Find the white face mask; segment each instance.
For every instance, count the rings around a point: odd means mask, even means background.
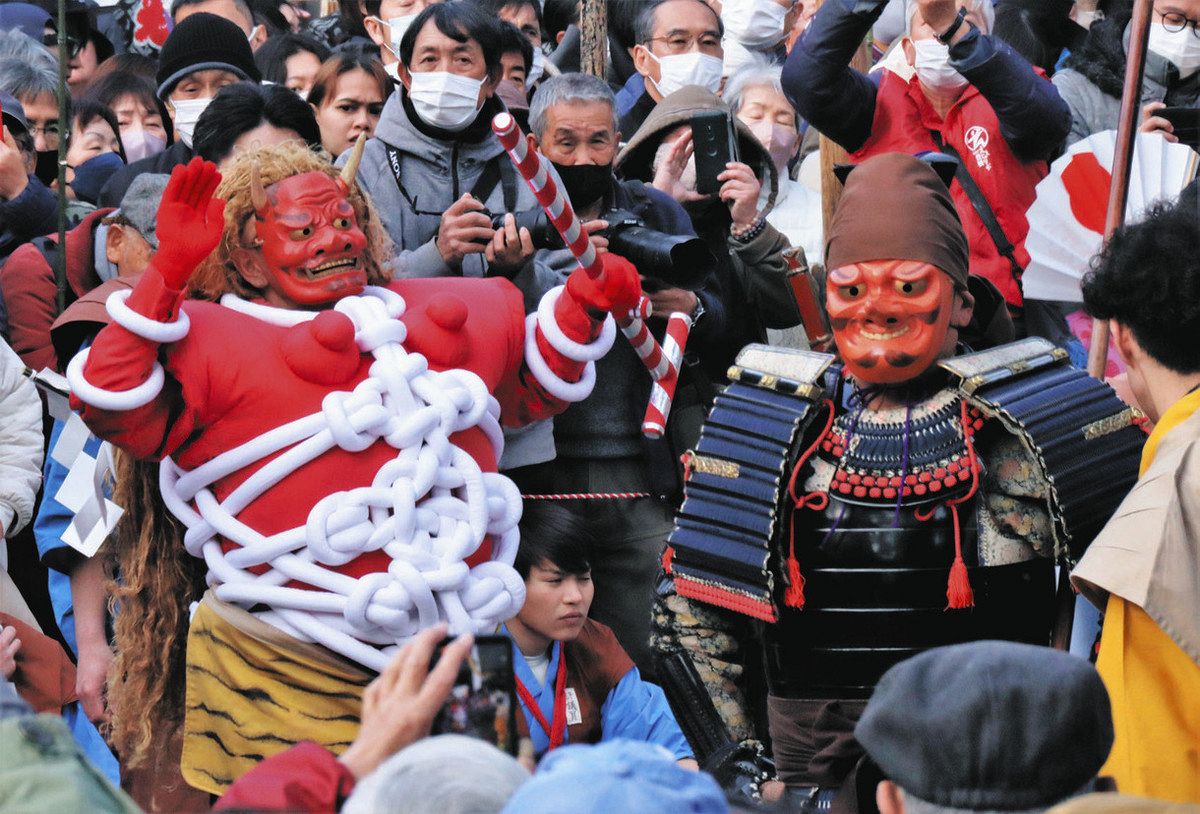
[[[401,84],[401,81],[399,75],[399,70],[400,62],[395,62],[389,63],[383,66],[385,71],[394,83]]]
[[[195,126],[200,116],[212,101],[212,97],[198,99],[178,100],[172,100],[170,103],[174,110],[173,122],[176,130],[180,136],[180,140],[191,149]]]
[[[474,120],[482,106],[478,98],[483,85],[483,80],[446,72],[411,72],[411,84],[408,94],[419,117],[429,125],[453,132],[461,131]]]
[[[1181,78],[1188,78],[1200,69],[1200,38],[1196,37],[1189,25],[1177,32],[1169,32],[1162,23],[1153,23],[1150,28],[1148,49],[1175,65]]]
[[[768,152],[781,178],[786,176],[787,163],[794,153],[799,139],[799,134],[795,131],[773,122],[763,120],[748,124],[750,130]]]
[[[914,68],[921,83],[934,90],[943,91],[961,90],[969,84],[968,80],[950,66],[949,47],[933,39],[913,40],[916,55]]]
[[[525,81],[525,85],[526,91],[531,90],[534,84],[543,76],[545,69],[545,56],[539,47],[535,46],[533,52],[533,58],[531,67]]]
[[[771,0],[724,0],[721,15],[727,34],[749,48],[766,49],[777,45],[785,37],[784,22],[789,10]]]
[[[261,25],[255,25],[247,36],[247,41],[253,44],[255,38],[261,27]]]
[[[1104,12],[1100,10],[1096,10],[1088,11],[1080,10],[1076,7],[1074,19],[1075,23],[1085,29],[1089,29],[1095,23],[1105,18]]]
[[[405,33],[412,23],[419,14],[412,14],[398,17],[390,18],[386,21],[376,17],[369,18],[388,27],[390,35],[390,43],[393,54],[398,57],[400,50],[400,43]]]
[[[665,97],[686,86],[697,85],[715,93],[719,88],[722,77],[723,60],[698,52],[664,56],[660,58],[647,51],[660,67],[660,79],[655,85],[660,94]]]

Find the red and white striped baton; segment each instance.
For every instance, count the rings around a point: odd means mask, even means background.
[[[663,435],[675,392],[682,363],[683,351],[687,341],[692,323],[691,317],[681,312],[675,312],[670,315],[662,348],[663,358],[669,369],[666,376],[654,382],[642,425],[642,432],[647,438],[658,439]]]
[[[588,275],[594,279],[601,274],[601,262],[567,196],[558,189],[545,158],[538,152],[529,150],[523,133],[511,114],[504,112],[493,117],[492,128],[503,147],[568,248]],[[673,362],[650,333],[644,322],[651,312],[649,300],[643,296],[637,307],[627,315],[616,317],[617,323],[657,384],[678,376],[679,360]],[[664,426],[674,388],[672,383],[671,394],[664,398],[660,390],[653,391],[647,417],[655,408],[655,395],[665,408],[657,410]],[[681,359],[688,332],[685,328],[675,339]],[[648,424],[643,425],[644,432],[648,432]]]

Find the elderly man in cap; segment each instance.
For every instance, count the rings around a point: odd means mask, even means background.
[[[3,115],[3,131],[0,143],[0,260],[8,256],[19,246],[33,237],[54,229],[56,210],[55,196],[34,175],[36,160],[35,144],[22,106],[11,94],[0,91],[0,109]]]
[[[875,799],[881,814],[950,814],[954,812],[1013,811],[1034,814],[1095,788],[1098,772],[1113,745],[1113,725],[1108,695],[1095,669],[1084,660],[1047,648],[999,641],[985,641],[930,650],[892,668],[880,680],[853,732],[884,777],[876,786]]]
[[[733,668],[753,640],[714,613],[714,606],[769,624],[742,628],[762,631],[769,725],[780,778],[797,793],[831,799],[856,758],[849,735],[869,695],[887,668],[933,647],[989,639],[1047,645],[1054,616],[1054,559],[1079,554],[1135,479],[1141,432],[1110,388],[1078,371],[1048,341],[1034,338],[969,354],[962,337],[974,327],[967,241],[945,182],[954,166],[935,167],[909,155],[890,153],[869,159],[850,172],[828,235],[826,302],[838,356],[753,346],[743,350],[697,444],[679,520],[670,539],[675,596],[665,598],[681,648],[696,660],[699,674],[722,678],[709,694],[728,699],[724,686],[739,679]],[[682,667],[677,658],[658,674],[674,705]],[[675,707],[685,733],[715,729],[696,722],[697,703]],[[1095,465],[1096,479],[1070,466],[1081,459]],[[744,652],[721,650],[732,639]],[[1080,432],[1094,420],[1104,431]]]

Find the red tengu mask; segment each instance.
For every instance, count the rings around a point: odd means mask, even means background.
[[[894,385],[915,379],[928,370],[942,355],[951,317],[954,293],[953,280],[927,262],[904,260],[881,260],[856,263],[831,270],[827,281],[827,306],[835,342],[848,373],[863,385]]]
[[[350,295],[361,294],[368,280],[361,256],[368,241],[359,227],[344,183],[321,172],[307,172],[281,180],[267,189],[265,202],[256,209],[255,224],[270,288],[284,299],[300,307],[325,305]]]

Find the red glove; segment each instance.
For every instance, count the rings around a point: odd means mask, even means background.
[[[624,258],[610,252],[600,254],[603,270],[598,278],[593,279],[581,268],[575,270],[567,280],[566,290],[577,304],[585,309],[593,320],[601,322],[609,312],[620,319],[636,306],[642,294],[639,274],[633,264]]]
[[[219,245],[224,227],[225,200],[215,197],[215,191],[222,178],[215,165],[196,156],[186,165],[175,167],[164,191],[157,218],[156,234],[159,238],[159,247],[153,258],[155,268],[159,271],[167,288],[178,291],[185,288],[195,269]]]

